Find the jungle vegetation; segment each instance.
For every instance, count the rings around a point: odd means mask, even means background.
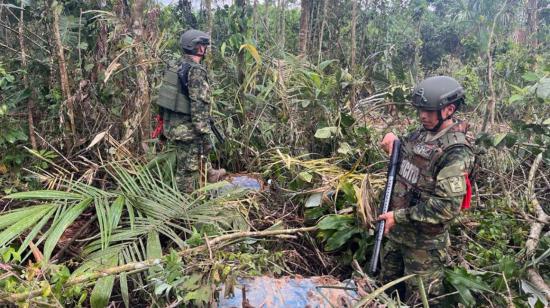
[[[443,73],[459,80],[467,90],[467,105],[457,116],[469,122],[479,158],[472,208],[464,212],[453,227],[451,259],[446,270],[447,301],[467,307],[543,307],[549,304],[550,206],[550,3],[544,0],[297,0],[173,1],[169,5],[150,0],[0,0],[0,302],[24,307],[35,306],[207,306],[215,302],[217,285],[234,286],[238,277],[299,275],[306,276],[332,275],[340,279],[354,277],[371,281],[363,306],[398,305],[379,290],[382,285],[365,274],[373,242],[373,218],[385,180],[387,159],[377,143],[387,131],[404,134],[418,125],[415,112],[408,104],[412,85],[426,77]],[[173,181],[173,158],[151,134],[155,126],[155,99],[166,64],[179,58],[178,38],[181,32],[194,27],[212,34],[212,43],[206,61],[213,90],[212,114],[227,140],[222,146],[212,137],[214,149],[209,158],[214,167],[222,167],[235,174],[251,174],[266,183],[260,193],[240,190],[228,194],[218,193],[223,184],[209,184],[189,195],[179,192]]]

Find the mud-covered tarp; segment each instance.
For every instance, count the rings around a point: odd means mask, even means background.
[[[234,295],[224,298],[225,291],[223,285],[219,295],[219,299],[218,307],[228,308],[231,307],[259,307],[263,308],[280,307],[309,307],[314,308],[350,307],[359,300],[353,281],[341,282],[330,276],[313,277],[307,278],[299,277],[292,277],[274,278],[262,276],[248,279],[238,279],[237,283],[234,287]]]

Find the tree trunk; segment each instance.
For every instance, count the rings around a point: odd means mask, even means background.
[[[34,107],[34,103],[36,96],[35,90],[30,85],[28,77],[28,67],[26,57],[26,50],[23,33],[24,31],[24,3],[22,0],[20,8],[20,15],[18,28],[20,51],[21,49],[21,65],[24,72],[23,75],[23,83],[25,88],[31,90],[31,94],[27,101],[27,116],[30,142],[33,149],[36,150],[37,146],[36,139],[34,133],[34,119],[33,115]]]
[[[309,27],[310,7],[310,0],[302,0],[301,3],[300,29],[299,36],[299,52],[300,56],[305,56],[307,53],[307,47]]]
[[[211,37],[213,33],[213,27],[212,8],[212,0],[205,0],[205,4],[207,16],[208,32],[210,35]]]
[[[281,51],[284,51],[285,47],[285,26],[286,22],[285,18],[286,0],[279,0],[279,31],[280,33]]]
[[[538,39],[537,35],[538,31],[538,18],[537,14],[538,6],[538,0],[528,0],[526,7],[527,14],[527,19],[529,38],[530,43],[533,48],[538,48]]]
[[[257,43],[258,40],[257,30],[259,26],[258,23],[258,0],[254,0],[253,5],[253,14],[254,32],[254,38]]]
[[[319,36],[318,43],[318,59],[317,64],[321,63],[322,47],[323,39],[325,23],[326,23],[326,18],[327,6],[328,0],[323,0],[322,9],[321,24],[318,36]]]
[[[54,45],[55,45],[60,77],[61,89],[63,98],[66,102],[66,110],[68,118],[68,126],[66,123],[67,130],[69,130],[72,135],[72,139],[73,145],[76,140],[76,128],[75,124],[73,99],[70,92],[69,79],[66,62],[64,57],[64,53],[59,26],[59,18],[62,8],[61,4],[57,3],[53,0],[49,0],[49,5],[52,15],[52,28]],[[62,123],[65,119],[61,119]]]
[[[487,131],[488,127],[493,127],[495,118],[496,94],[493,82],[493,71],[492,64],[493,64],[491,51],[492,47],[492,43],[497,22],[499,17],[504,11],[507,5],[508,0],[504,2],[504,3],[499,11],[495,16],[492,25],[491,31],[489,36],[487,49],[486,52],[487,63],[488,73],[488,83],[490,92],[490,96],[489,101],[487,104],[486,111],[482,127],[482,131],[485,132]]]
[[[351,44],[350,67],[350,71],[354,77],[357,70],[355,70],[356,54],[356,34],[357,12],[357,0],[352,0],[352,10],[351,33]],[[356,84],[354,80],[351,88],[350,105],[350,111],[353,112],[355,105],[355,100]]]
[[[125,138],[129,138],[138,127],[140,128],[140,135],[141,141],[148,139],[151,131],[150,93],[147,75],[148,70],[147,59],[144,48],[143,23],[143,15],[144,13],[146,0],[137,0],[133,2],[132,11],[132,32],[134,36],[136,57],[136,80],[138,87],[136,95],[134,98],[134,110],[133,117],[128,130],[125,135]],[[141,145],[145,150],[145,143]]]
[[[246,21],[245,23],[246,15],[246,0],[236,0],[236,5],[239,12],[239,16],[240,20],[239,25],[239,33],[246,34]],[[245,69],[245,57],[244,50],[238,53],[237,61],[238,59],[238,70],[237,75],[238,84],[240,85],[244,82],[245,74],[244,67]]]

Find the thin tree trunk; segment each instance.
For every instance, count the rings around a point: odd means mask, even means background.
[[[350,71],[353,75],[355,73],[356,51],[356,34],[357,12],[357,0],[352,0],[352,10],[351,33],[351,44],[350,67]],[[355,106],[355,98],[356,86],[355,81],[351,88],[350,106],[350,110],[353,111]]]
[[[253,5],[253,14],[254,32],[254,38],[257,43],[258,40],[258,31],[257,33],[258,25],[258,0],[254,0]]]
[[[208,32],[212,37],[213,31],[213,27],[212,8],[212,0],[205,0],[205,4],[207,16]]]
[[[280,39],[281,45],[281,50],[284,51],[285,47],[285,26],[286,22],[285,18],[286,0],[280,0],[279,3],[279,8],[280,12],[279,19],[279,30],[281,35]]]
[[[327,7],[328,0],[323,0],[322,8],[321,25],[319,32],[318,47],[318,59],[317,64],[321,63],[322,47],[323,41],[324,29],[326,21],[326,17]]]
[[[19,34],[19,42],[21,53],[21,63],[23,71],[23,83],[26,89],[30,89],[31,94],[27,101],[27,116],[30,142],[33,149],[36,150],[37,146],[36,139],[34,133],[34,119],[33,115],[34,107],[34,103],[36,95],[35,90],[30,85],[28,77],[28,66],[26,58],[26,50],[23,33],[24,31],[24,3],[25,2],[21,1],[20,11],[20,15],[18,28]]]
[[[488,42],[486,53],[488,72],[488,82],[490,93],[490,97],[487,106],[483,124],[482,129],[483,133],[487,131],[488,127],[492,127],[494,124],[495,115],[496,95],[493,82],[493,70],[492,66],[493,64],[491,51],[492,47],[492,43],[497,22],[499,17],[504,11],[507,5],[508,0],[504,2],[504,3],[499,11],[495,16],[493,21],[491,30]]]
[[[141,126],[140,133],[141,141],[148,139],[151,131],[150,93],[147,75],[148,68],[147,59],[144,48],[143,25],[143,15],[144,13],[146,0],[137,0],[133,2],[132,11],[132,31],[136,42],[135,46],[136,56],[136,67],[138,91],[134,101],[135,114],[133,124]],[[143,143],[142,147],[146,147]]]
[[[538,47],[538,39],[537,35],[538,31],[538,16],[537,12],[538,8],[538,0],[528,0],[528,2],[526,6],[527,14],[528,31],[531,47],[536,48]]]
[[[74,114],[74,106],[70,91],[69,80],[66,62],[65,60],[64,53],[59,26],[60,13],[62,9],[61,5],[52,0],[49,0],[49,5],[52,15],[52,24],[53,40],[55,45],[59,70],[61,89],[63,98],[66,102],[68,121],[68,129],[72,134],[72,141],[74,145],[76,138],[76,130]]]
[[[309,27],[310,7],[310,0],[302,0],[301,3],[300,29],[299,36],[299,52],[300,56],[305,56],[307,53],[307,47]]]
[[[240,20],[239,25],[239,32],[242,33],[246,33],[246,27],[245,23],[246,15],[246,4],[245,0],[236,0],[236,4],[237,8],[239,11],[239,16]],[[237,59],[238,61],[238,70],[237,75],[238,73],[237,79],[240,86],[244,81],[245,75],[244,67],[245,69],[245,64],[244,51],[239,52]]]

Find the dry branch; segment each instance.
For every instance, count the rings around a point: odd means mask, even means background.
[[[256,231],[231,233],[214,238],[206,244],[192,248],[184,249],[178,252],[178,256],[190,256],[212,248],[221,243],[248,237],[262,237],[275,236],[285,234],[291,234],[316,231],[318,228],[314,226],[292,229]],[[70,279],[65,283],[64,288],[87,282],[100,278],[127,272],[137,273],[146,270],[151,267],[165,262],[164,258],[147,259],[141,262],[134,262],[97,271],[91,273],[87,273]],[[15,303],[28,300],[41,295],[43,291],[41,289],[28,292],[2,295],[0,297],[0,303],[4,303],[8,302]]]
[[[525,258],[529,259],[535,254],[544,226],[550,222],[550,217],[545,213],[537,199],[534,187],[534,181],[537,170],[542,160],[542,153],[538,154],[531,167],[529,174],[527,189],[527,192],[531,207],[534,211],[536,216],[532,223],[528,238],[525,245]],[[550,288],[534,268],[529,268],[527,271],[527,275],[530,282],[540,290],[545,295],[546,299],[550,301]]]

